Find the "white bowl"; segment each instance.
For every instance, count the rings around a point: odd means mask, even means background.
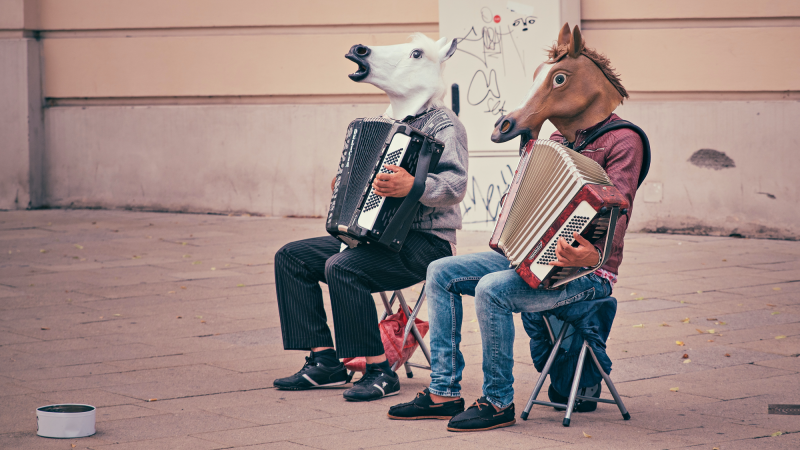
[[[37,408],[37,433],[39,436],[52,438],[77,438],[89,436],[95,434],[96,410],[94,406],[79,404],[61,404],[57,405],[49,405]]]

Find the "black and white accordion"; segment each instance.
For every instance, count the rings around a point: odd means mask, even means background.
[[[520,276],[533,288],[557,288],[573,280],[589,274],[604,264],[610,256],[615,228],[620,212],[624,213],[629,206],[627,201],[613,184],[604,170],[595,161],[549,139],[528,142],[499,216],[489,246],[507,257]],[[558,238],[563,237],[569,245],[578,247],[572,232],[576,232],[593,244],[606,236],[602,257],[594,268],[564,268],[548,264],[557,259],[555,251]]]
[[[352,248],[360,243],[381,245],[394,251],[400,251],[420,205],[419,200],[423,194],[428,173],[434,171],[444,149],[443,143],[405,123],[381,117],[357,119],[350,123],[347,129],[344,146],[335,183],[326,224],[326,231]],[[403,168],[415,178],[409,195],[403,198],[383,197],[375,194],[372,185],[378,173],[390,173],[383,165],[395,165]]]

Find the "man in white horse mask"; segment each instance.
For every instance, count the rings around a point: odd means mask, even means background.
[[[399,393],[399,379],[387,362],[376,318],[377,312],[371,293],[405,288],[425,280],[428,265],[437,259],[454,255],[456,230],[461,228],[460,203],[466,193],[468,157],[466,131],[454,113],[442,105],[445,89],[442,74],[444,63],[456,51],[456,41],[443,38],[436,42],[417,32],[409,43],[382,47],[353,46],[345,57],[358,64],[358,70],[348,76],[354,81],[370,83],[383,90],[389,96],[390,104],[384,115],[395,120],[403,121],[445,143],[445,147],[435,171],[428,175],[420,209],[401,251],[397,253],[374,246],[362,245],[340,252],[340,242],[331,236],[308,239],[287,244],[275,254],[276,285],[284,346],[286,350],[312,350],[302,369],[292,376],[275,380],[274,385],[277,389],[298,390],[344,385],[350,380],[340,358],[365,356],[367,362],[365,375],[342,395],[350,401],[368,401]],[[380,174],[374,184],[376,194],[387,197],[406,197],[415,178],[399,166],[386,165],[392,173]],[[336,335],[335,349],[324,308],[320,282],[328,283]]]

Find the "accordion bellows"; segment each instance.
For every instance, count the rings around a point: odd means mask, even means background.
[[[536,140],[528,144],[528,150],[521,160],[510,189],[498,219],[490,244],[492,248],[506,256],[524,279],[533,287],[550,287],[559,280],[577,272],[578,268],[563,269],[548,264],[556,259],[555,250],[558,238],[562,237],[570,244],[574,243],[573,232],[577,232],[593,243],[605,236],[613,207],[628,208],[627,203],[613,184],[604,170],[594,161],[558,143],[548,140]]]

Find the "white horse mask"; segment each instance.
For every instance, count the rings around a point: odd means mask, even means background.
[[[401,120],[408,116],[415,116],[431,106],[442,106],[445,90],[445,85],[442,76],[445,61],[451,57],[456,50],[457,41],[445,38],[435,41],[420,33],[414,33],[410,43],[387,46],[369,47],[359,44],[353,46],[345,57],[359,65],[358,70],[348,76],[354,81],[370,83],[382,90],[389,96],[390,104],[384,115],[396,120]]]

